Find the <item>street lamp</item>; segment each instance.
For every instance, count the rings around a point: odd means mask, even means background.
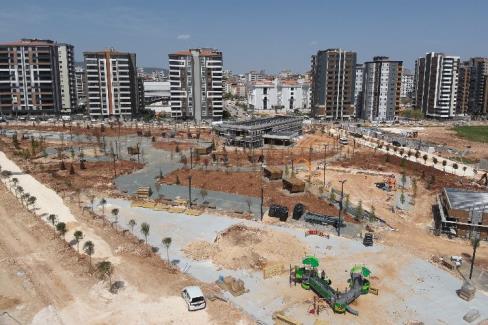
[[[326,163],[327,153],[327,149],[328,145],[326,145],[328,144],[324,145],[324,156],[323,173],[323,185],[325,188],[325,177]]]
[[[189,184],[189,207],[191,208],[192,203],[191,192],[191,184],[192,176],[190,175],[188,176]]]
[[[341,215],[343,207],[343,201],[344,193],[343,188],[344,190],[344,183],[348,180],[342,180],[341,182],[340,180],[341,186],[341,199],[339,205],[339,215],[338,232],[338,236],[340,236],[340,232],[342,220],[342,215]]]

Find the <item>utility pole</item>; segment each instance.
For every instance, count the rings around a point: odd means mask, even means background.
[[[193,158],[193,150],[194,149],[190,148],[190,169],[192,169],[193,163],[192,164]]]
[[[191,209],[192,204],[191,191],[191,184],[192,176],[190,176],[192,175],[188,176],[189,184],[189,206]]]
[[[262,185],[261,188],[261,198],[260,209],[260,213],[261,221],[263,220],[264,214],[263,210],[264,198],[264,189]]]
[[[327,150],[328,145],[324,145],[324,155],[323,172],[323,184],[325,188],[325,176],[326,166]]]
[[[344,193],[343,188],[344,190],[344,183],[348,180],[342,180],[341,182],[340,180],[341,186],[341,199],[339,205],[339,215],[338,232],[338,236],[340,236],[340,232],[342,220],[342,215],[343,203]]]

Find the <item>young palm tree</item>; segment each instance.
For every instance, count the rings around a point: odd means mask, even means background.
[[[133,233],[134,226],[137,225],[136,221],[134,219],[130,219],[128,223],[128,225],[129,225],[131,229],[131,233]]]
[[[28,207],[30,206],[34,206],[37,200],[38,199],[34,196],[30,196],[27,201],[27,205]]]
[[[162,240],[162,244],[163,244],[167,251],[167,254],[168,264],[170,264],[169,251],[169,247],[171,246],[172,240],[170,237],[167,237]]]
[[[15,178],[15,177],[11,179],[11,183],[14,188],[14,190],[17,186],[18,182],[18,178]]]
[[[115,208],[111,211],[113,218],[114,216],[114,220],[113,223],[116,224],[118,223],[118,219],[119,209]]]
[[[92,258],[91,258],[94,253],[94,245],[92,241],[88,241],[83,245],[83,249],[85,253],[89,256],[90,266],[90,271],[92,267]]]
[[[60,222],[56,224],[56,229],[63,238],[64,239],[65,239],[65,235],[67,231],[66,224],[64,222]]]
[[[150,232],[150,225],[148,223],[144,222],[143,224],[142,222],[140,229],[141,233],[145,236],[145,241],[147,245],[147,238]]]
[[[97,270],[100,274],[102,278],[108,278],[109,280],[109,286],[111,289],[112,285],[111,276],[112,276],[114,269],[112,263],[109,261],[104,261],[97,263],[96,268]]]
[[[73,235],[77,245],[78,254],[79,252],[79,244],[81,239],[83,239],[83,235],[82,231],[78,230],[76,231],[75,231]]]
[[[57,216],[54,214],[50,214],[47,219],[49,220],[47,221],[50,221],[53,226],[54,230],[54,235],[56,230],[55,225],[57,221]]]
[[[105,215],[105,206],[107,203],[107,202],[105,198],[102,198],[99,203],[99,205],[103,206],[102,207],[102,211],[104,217]]]
[[[22,193],[23,195],[24,190],[22,186],[17,186],[15,190],[17,196],[18,194],[21,199]]]

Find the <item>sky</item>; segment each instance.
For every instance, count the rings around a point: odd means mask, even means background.
[[[242,0],[238,1],[186,0],[105,0],[64,1],[44,0],[2,1],[0,13],[0,42],[16,40],[22,38],[46,38],[75,45],[76,61],[82,61],[82,51],[102,50],[109,47],[137,53],[137,66],[167,68],[168,53],[178,50],[201,47],[217,48],[223,52],[225,68],[237,73],[263,69],[273,74],[287,68],[296,72],[304,72],[310,69],[310,57],[320,49],[341,48],[358,52],[358,63],[370,60],[376,55],[387,56],[396,60],[403,60],[406,68],[413,68],[415,59],[431,51],[438,51],[467,58],[477,56],[488,56],[488,0],[321,0]]]

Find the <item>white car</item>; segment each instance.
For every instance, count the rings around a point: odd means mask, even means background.
[[[182,297],[185,301],[186,302],[188,307],[188,311],[193,311],[200,310],[206,308],[206,301],[201,290],[198,286],[189,286],[184,288],[181,292]]]

